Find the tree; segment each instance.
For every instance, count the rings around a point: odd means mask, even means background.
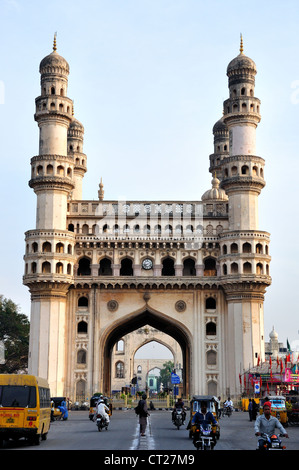
[[[3,295],[0,295],[0,341],[3,341],[5,349],[5,363],[0,365],[0,373],[10,373],[25,372],[28,366],[29,336],[30,323],[27,316],[25,314],[19,313],[19,308],[12,300],[4,298]]]
[[[164,388],[168,388],[171,382],[171,372],[172,372],[174,368],[174,364],[172,361],[168,361],[163,364],[163,367],[160,372],[160,378]]]

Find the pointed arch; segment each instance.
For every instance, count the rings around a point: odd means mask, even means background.
[[[103,377],[103,382],[101,388],[105,394],[109,395],[111,391],[111,374],[113,374],[111,363],[111,356],[114,344],[125,335],[145,325],[149,325],[173,337],[179,344],[182,350],[183,366],[183,393],[185,397],[190,393],[191,368],[190,359],[191,341],[192,335],[183,323],[160,312],[155,311],[148,307],[147,309],[143,309],[134,313],[129,314],[108,326],[105,333],[102,335],[100,344],[101,358],[101,370],[100,377]]]

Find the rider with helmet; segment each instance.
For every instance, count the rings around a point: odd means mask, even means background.
[[[178,409],[182,410],[182,414],[183,424],[184,424],[186,417],[186,413],[183,400],[181,399],[183,398],[178,398],[178,401],[175,403],[174,408],[172,412],[172,421],[176,420],[175,419],[175,414]]]
[[[101,415],[106,421],[108,424],[110,421],[109,416],[108,411],[109,413],[109,408],[105,403],[103,399],[104,398],[100,398],[97,405],[97,415]]]

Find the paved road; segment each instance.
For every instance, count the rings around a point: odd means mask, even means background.
[[[133,410],[114,410],[108,431],[99,432],[95,423],[89,420],[87,411],[74,411],[69,413],[69,419],[65,421],[56,421],[52,424],[46,441],[42,441],[39,446],[31,446],[26,441],[22,441],[5,443],[4,450],[76,450],[130,451],[143,450],[152,451],[156,453],[160,451],[180,451],[181,454],[195,451],[186,426],[178,430],[171,424],[171,411],[152,411],[145,437],[139,437],[138,419]],[[221,434],[214,451],[225,450],[254,450],[257,442],[254,432],[254,422],[249,422],[247,413],[239,412],[234,412],[230,418],[226,417],[220,420]],[[287,427],[289,439],[283,439],[288,450],[299,450],[299,427]]]

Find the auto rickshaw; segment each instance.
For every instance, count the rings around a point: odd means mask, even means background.
[[[207,411],[211,412],[214,416],[217,422],[218,422],[218,411],[220,404],[216,396],[202,395],[195,395],[190,402],[190,419],[188,424],[187,429],[189,429],[189,437],[192,438],[196,427],[191,425],[192,419],[196,412],[201,411],[201,403],[204,402],[207,404]],[[216,426],[212,426],[212,429],[216,436],[216,440],[220,438],[220,429],[219,424]]]
[[[61,404],[63,401],[66,402],[66,397],[52,397],[51,400],[51,410],[52,420],[60,420],[62,416],[62,412],[61,411],[58,407],[62,405]]]
[[[107,397],[103,397],[102,394],[98,394],[100,395],[96,395],[92,396],[90,400],[89,417],[90,420],[93,420],[94,415],[96,411],[97,403],[101,397],[103,399],[105,404],[109,407],[109,413],[108,411],[109,418],[112,414],[112,403],[109,403],[109,401]]]
[[[272,396],[272,395],[267,397],[260,400],[260,414],[264,413],[263,412],[263,404],[267,401],[271,402],[271,415],[275,417],[283,424],[287,426],[288,425],[288,421],[286,405],[286,400],[285,396],[279,395]]]

